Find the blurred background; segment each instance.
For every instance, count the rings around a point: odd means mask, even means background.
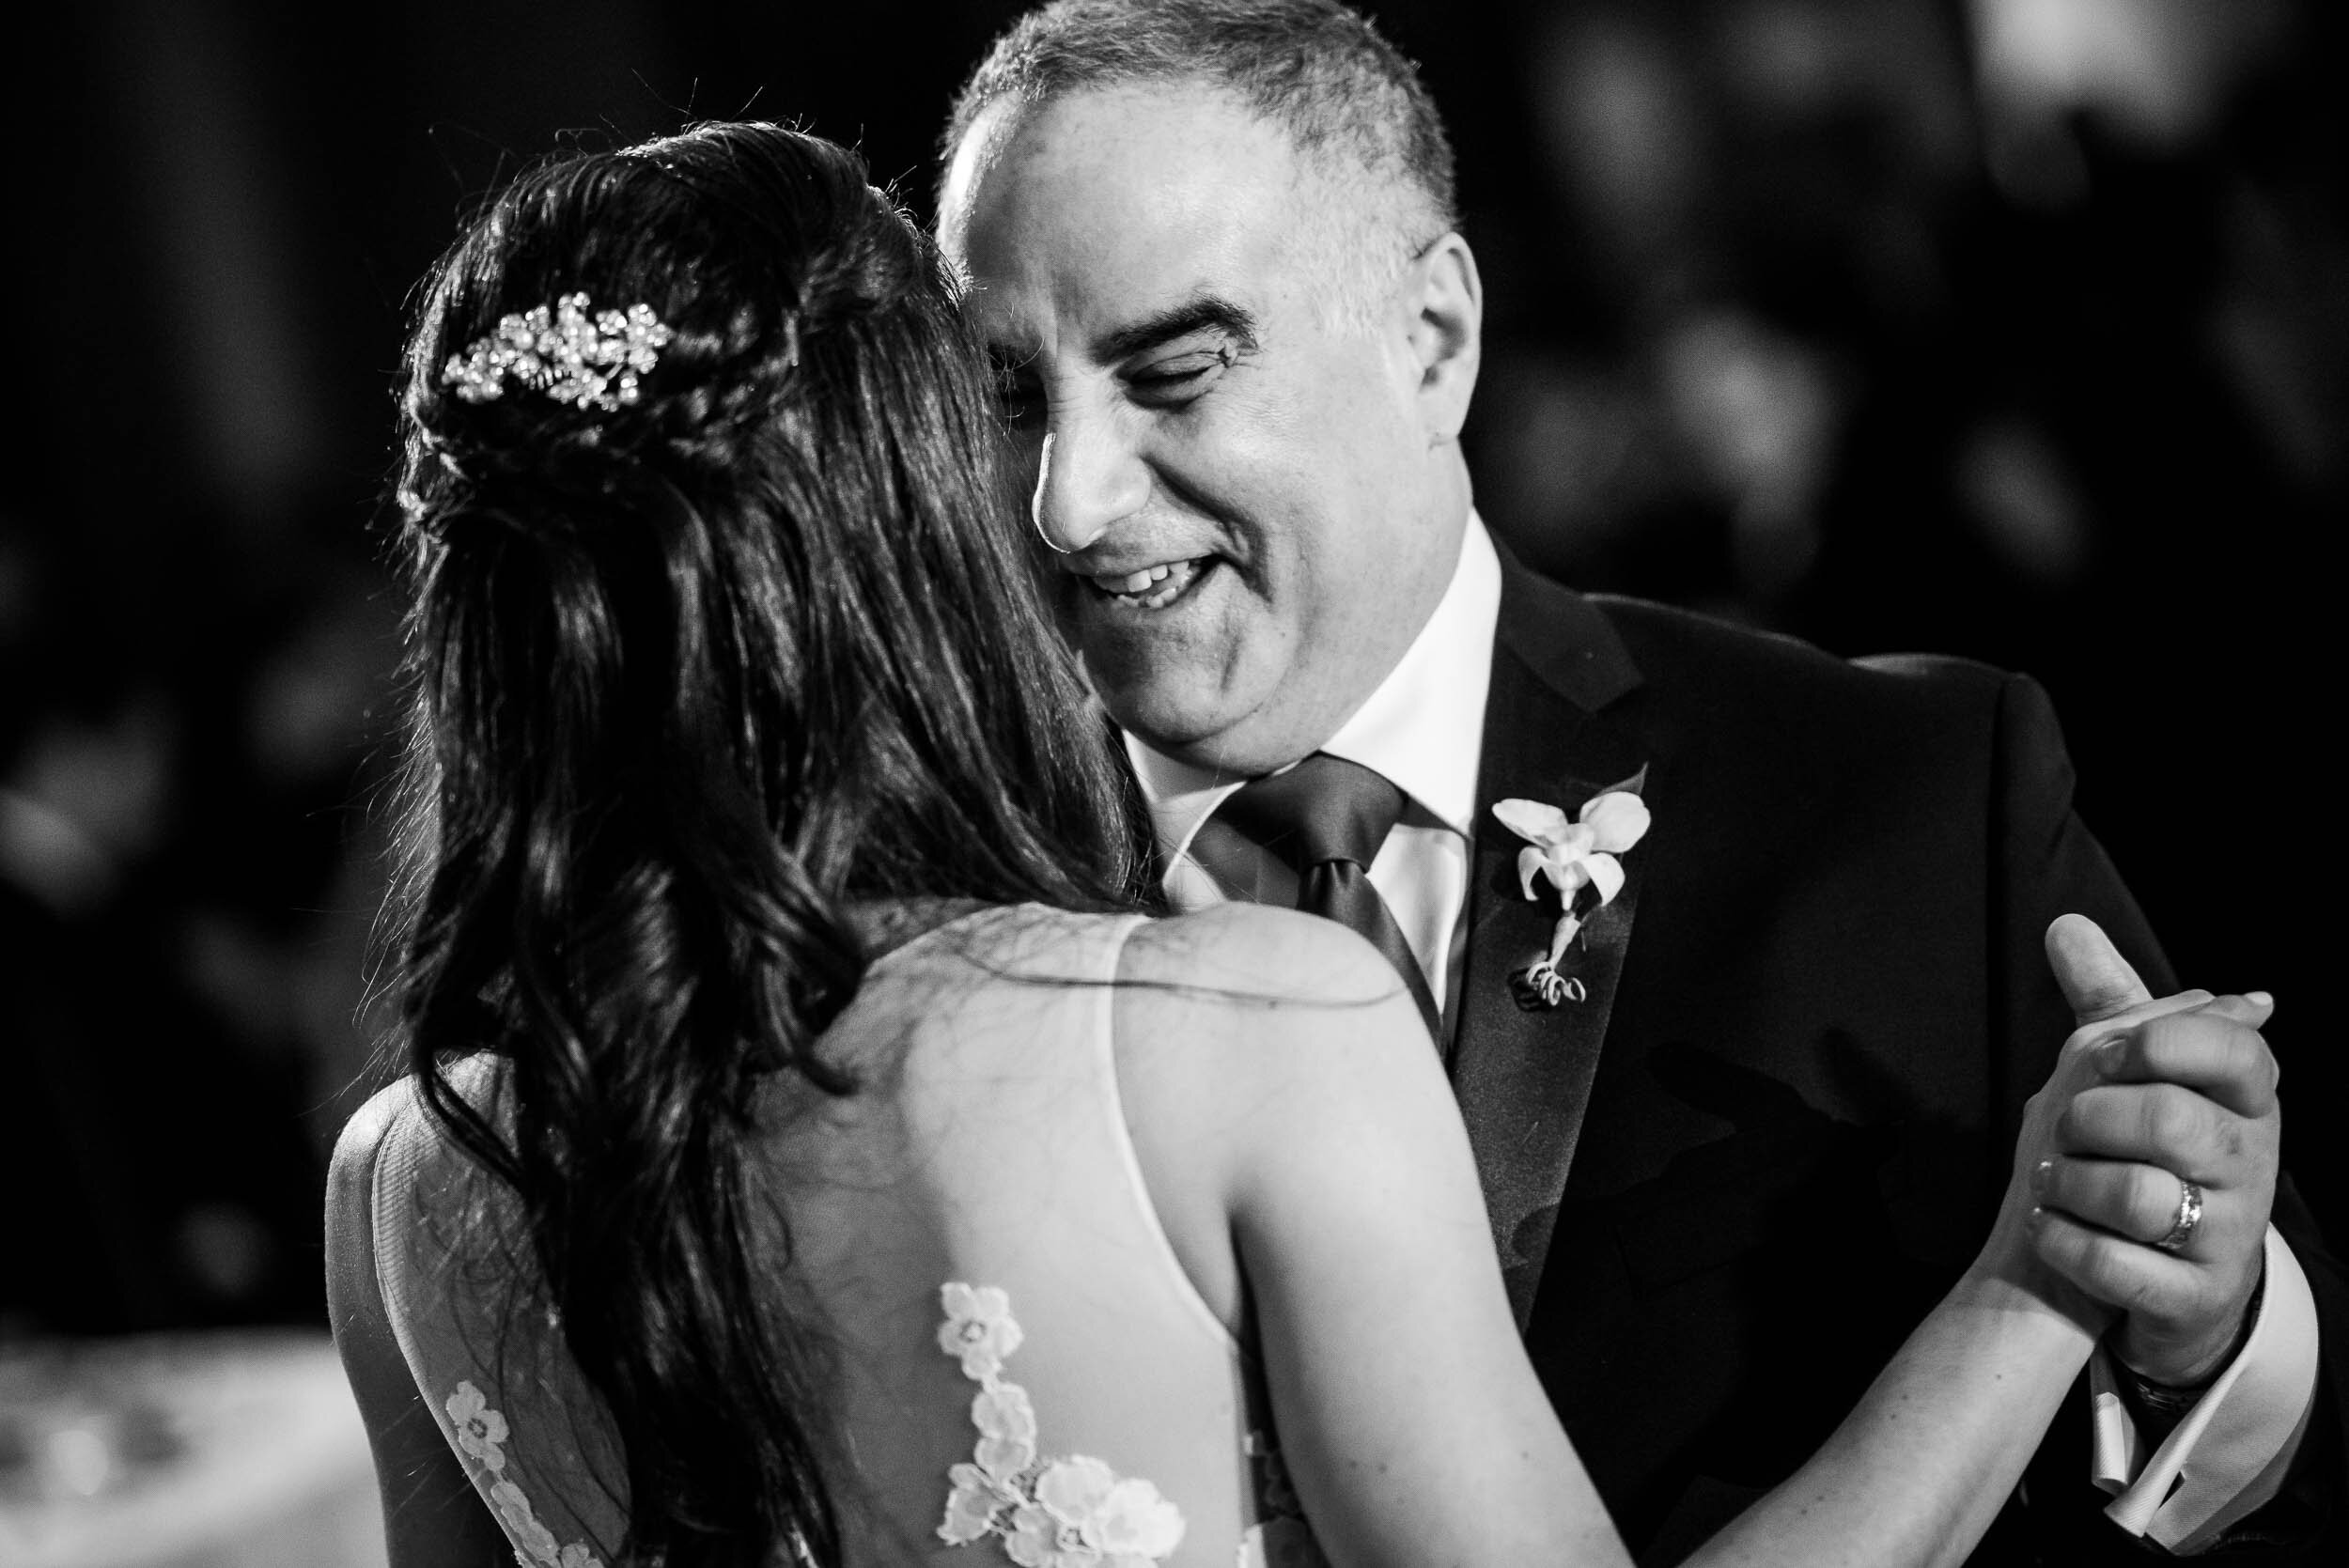
[[[1858,653],[1935,649],[2032,672],[2054,692],[2081,772],[2080,800],[2192,982],[2278,992],[2293,1164],[2342,1238],[2349,1162],[2323,1127],[2345,1080],[2322,1005],[2339,843],[2322,737],[2341,717],[2326,626],[2341,613],[2319,540],[2349,516],[2349,173],[2342,7],[2307,0],[1401,0],[1366,7],[1423,66],[1456,135],[1467,227],[1488,286],[1487,370],[1469,435],[1483,513],[1524,555],[1577,586],[1655,596]],[[1019,4],[446,0],[352,8],[266,0],[87,0],[19,18],[6,199],[10,378],[0,551],[0,1354],[41,1358],[41,1388],[85,1387],[122,1332],[242,1328],[198,1343],[316,1348],[322,1162],[369,1065],[366,939],[380,901],[397,611],[380,523],[407,293],[469,202],[519,163],[565,143],[618,144],[705,117],[777,117],[851,144],[927,218],[933,136],[956,82]],[[0,1504],[118,1484],[36,1470],[43,1437],[0,1424]]]

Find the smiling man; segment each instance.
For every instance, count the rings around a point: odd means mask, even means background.
[[[1455,216],[1449,142],[1415,70],[1359,16],[1316,0],[1158,4],[1073,0],[1025,18],[976,69],[949,124],[940,216],[1032,470],[1034,526],[1056,559],[1066,623],[1151,799],[1171,898],[1187,908],[1237,896],[1306,907],[1350,924],[1388,953],[1446,1057],[1478,1157],[1511,1297],[1551,1396],[1635,1552],[1667,1560],[1786,1472],[1822,1438],[1987,1233],[2022,1110],[2067,1032],[2139,995],[2126,972],[2050,974],[2039,938],[2067,909],[2097,918],[2159,989],[2168,970],[2129,894],[2071,810],[2071,773],[2047,700],[2029,680],[1953,660],[1846,661],[1654,605],[1580,597],[1518,567],[1486,531],[1458,444],[1478,371],[1482,284]],[[2343,1529],[2336,1371],[2319,1389],[2317,1321],[2341,1310],[2338,1275],[2278,1170],[2272,1059],[2246,1030],[2081,1094],[2042,1184],[2046,1257],[2096,1298],[2128,1303],[2071,1416],[2097,1431],[2055,1436],[1976,1560],[2135,1559],[2141,1545],[2327,1561]],[[1596,868],[1569,824],[1601,796],[1638,794],[1653,825]],[[1517,863],[1541,821],[1571,906]]]
[[[1301,165],[1287,130],[1236,104],[1143,85],[1064,96],[1030,108],[1004,100],[980,112],[950,178],[948,243],[987,284],[975,303],[1000,356],[1016,419],[1036,442],[1035,525],[1066,558],[1070,616],[1094,677],[1123,722],[1165,753],[1243,778],[1288,764],[1334,732],[1400,660],[1444,594],[1468,518],[1469,483],[1455,444],[1475,372],[1474,263],[1439,206],[1404,178],[1382,199],[1369,171]],[[1410,290],[1425,297],[1426,326],[1409,339],[1363,329]]]

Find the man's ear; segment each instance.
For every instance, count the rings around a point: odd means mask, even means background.
[[[1408,341],[1420,376],[1417,395],[1423,422],[1432,446],[1456,440],[1466,420],[1481,360],[1482,288],[1475,259],[1464,237],[1449,231],[1420,253],[1408,268]]]

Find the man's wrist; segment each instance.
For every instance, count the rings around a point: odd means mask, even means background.
[[[2266,1279],[2264,1265],[2226,1351],[2197,1379],[2187,1384],[2168,1383],[2145,1375],[2116,1352],[2113,1358],[2121,1391],[2134,1412],[2163,1426],[2172,1425],[2198,1403],[2203,1394],[2241,1355],[2257,1326],[2264,1296]]]

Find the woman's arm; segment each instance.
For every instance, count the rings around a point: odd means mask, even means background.
[[[394,1119],[411,1098],[403,1084],[375,1096],[345,1127],[330,1168],[327,1202],[326,1260],[329,1310],[338,1349],[369,1436],[383,1510],[390,1568],[431,1568],[443,1564],[501,1564],[511,1558],[511,1548],[443,1436],[397,1347],[378,1283],[373,1234],[373,1194],[377,1158]]]
[[[1466,1134],[1425,1026],[1384,959],[1361,939],[1325,921],[1242,906],[1137,932],[1126,977],[1170,986],[1133,986],[1119,995],[1118,1062],[1138,1150],[1162,1220],[1204,1296],[1237,1327],[1243,1272],[1283,1451],[1320,1545],[1340,1568],[1419,1568],[1435,1563],[1620,1564],[1629,1560],[1536,1379],[1510,1314]],[[1221,989],[1281,1001],[1222,1001],[1202,990]]]
[[[1880,1568],[1895,1564],[1938,1565],[1963,1562],[2003,1506],[2061,1400],[2069,1395],[2097,1335],[2093,1321],[2072,1317],[1979,1265],[1961,1281],[1903,1345],[1857,1406],[1811,1459],[1687,1560],[1702,1568],[1770,1564]]]
[[[1237,1324],[1245,1282],[1283,1445],[1317,1537],[1341,1568],[1464,1563],[1615,1563],[1627,1558],[1527,1359],[1506,1303],[1472,1161],[1449,1087],[1418,1016],[1375,951],[1336,928],[1252,908],[1169,924],[1135,939],[1128,976],[1156,983],[1120,996],[1118,1058],[1144,1172],[1177,1250],[1208,1301]],[[2029,1173],[2051,1144],[2053,1120],[2089,1072],[2086,1036],[2075,1040],[2030,1109],[2001,1218],[1977,1263],[1920,1327],[1819,1452],[1691,1559],[1699,1564],[1947,1564],[1963,1560],[2003,1504],[2109,1315],[2036,1260]],[[1200,1000],[1203,986],[1289,1001],[1252,1003]],[[2192,992],[2156,1007],[2249,1005]]]
[[[1963,1561],[2003,1505],[2114,1311],[2090,1297],[2042,1260],[2042,1220],[2030,1188],[2032,1168],[2060,1151],[2055,1125],[2077,1092],[2098,1080],[2092,1052],[2116,1032],[2168,1014],[2202,1011],[2254,1029],[2266,1018],[2269,1004],[2193,990],[2144,1004],[2076,1032],[2063,1048],[2049,1080],[2030,1101],[2000,1215],[1976,1264],[1911,1336],[1818,1454],[1688,1560],[1703,1568],[1755,1564],[1953,1564]]]

